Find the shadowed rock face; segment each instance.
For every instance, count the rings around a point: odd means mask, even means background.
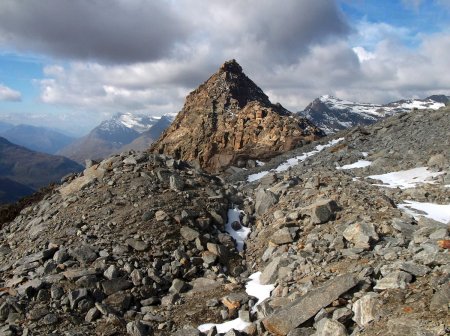
[[[279,104],[272,104],[268,98],[258,86],[242,72],[242,68],[234,59],[223,64],[220,69],[205,82],[187,96],[185,105],[172,124],[151,148],[152,151],[171,155],[177,158],[190,161],[197,161],[201,167],[210,172],[218,172],[231,165],[241,164],[250,159],[266,159],[323,136],[323,132],[304,118],[295,117]]]

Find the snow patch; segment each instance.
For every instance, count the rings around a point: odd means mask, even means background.
[[[339,139],[335,139],[324,145],[317,145],[313,151],[305,153],[299,156],[289,159],[281,164],[276,168],[271,170],[279,173],[287,170],[292,167],[297,165],[301,162],[306,160],[307,158],[312,156],[320,152],[326,148],[331,147],[345,139],[340,137]],[[260,179],[269,173],[269,171],[264,171],[258,173],[249,175],[247,179],[248,182],[252,182],[256,181]]]
[[[266,285],[262,285],[260,282],[260,278],[261,272],[256,272],[249,277],[250,281],[246,285],[246,293],[250,296],[258,297],[258,301],[252,309],[252,313],[256,311],[256,307],[266,299],[269,298],[271,293],[275,288],[274,284]],[[225,333],[232,329],[241,331],[251,324],[239,318],[219,324],[215,324],[211,323],[201,325],[197,328],[202,332],[208,332],[212,327],[216,326],[218,333]]]
[[[345,170],[359,168],[363,168],[371,165],[372,162],[371,161],[363,160],[358,160],[358,161],[352,164],[345,165],[341,167],[337,167],[336,169],[341,170]]]
[[[430,203],[425,203],[414,201],[405,201],[405,203],[397,205],[399,206],[397,207],[403,210],[417,219],[422,216],[447,224],[450,220],[450,204],[445,205]],[[417,211],[424,212],[422,213],[417,213]]]
[[[445,173],[441,172],[433,172],[429,171],[427,167],[418,167],[413,169],[395,172],[379,175],[372,175],[367,177],[376,180],[380,180],[385,184],[375,184],[373,185],[386,187],[391,188],[396,188],[398,187],[402,189],[415,188],[417,185],[425,183],[430,184],[434,184],[437,182],[430,180]]]
[[[225,333],[232,329],[241,331],[251,324],[252,323],[246,322],[240,318],[239,318],[219,324],[215,324],[211,323],[200,325],[198,328],[198,330],[205,333],[209,331],[212,327],[216,326],[218,334],[219,333]]]
[[[264,285],[261,284],[260,281],[261,272],[256,272],[248,278],[252,280],[246,283],[246,292],[249,296],[253,296],[259,299],[252,309],[252,313],[256,311],[256,307],[260,304],[266,299],[269,298],[271,293],[275,288],[274,284]]]
[[[226,232],[227,232],[235,239],[236,243],[236,247],[239,252],[243,251],[246,238],[247,238],[251,231],[251,229],[243,226],[241,226],[241,229],[237,230],[237,231],[232,228],[232,223],[236,221],[240,223],[241,223],[240,219],[240,215],[241,211],[237,208],[232,208],[234,209],[229,209],[227,215],[228,216],[228,220],[225,227]]]

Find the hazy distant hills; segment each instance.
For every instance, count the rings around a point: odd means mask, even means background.
[[[66,135],[54,130],[43,127],[39,127],[23,124],[15,126],[13,125],[1,131],[1,123],[0,126],[0,135],[13,143],[27,148],[36,151],[50,154],[54,154],[61,149],[73,142],[75,138]]]
[[[14,127],[14,125],[9,123],[0,121],[0,132],[3,132],[8,130]]]
[[[115,153],[130,149],[139,150],[144,150],[148,148],[173,121],[175,114],[168,114],[161,117],[148,116],[129,113],[118,114],[108,120],[103,121],[100,125],[96,127],[87,135],[75,141],[58,152],[58,154],[68,157],[80,163],[84,163],[85,159],[101,159]]]
[[[62,177],[70,173],[82,171],[83,167],[75,162],[64,157],[51,155],[49,154],[36,152],[10,142],[4,138],[0,137],[0,177],[2,180],[0,186],[0,192],[2,199],[9,201],[15,200],[18,196],[22,196],[27,193],[45,186],[53,182],[59,182]]]
[[[444,95],[435,95],[422,99],[418,99],[402,100],[382,105],[367,103],[360,103],[343,100],[329,95],[325,95],[316,99],[307,106],[304,111],[299,112],[298,114],[307,118],[328,134],[330,134],[358,125],[368,125],[388,116],[403,112],[409,112],[413,109],[438,109],[445,106],[449,101],[449,97]]]
[[[35,191],[31,188],[10,179],[2,177],[0,177],[0,203],[6,203],[15,201],[23,197],[33,193]]]

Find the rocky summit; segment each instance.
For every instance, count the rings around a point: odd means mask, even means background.
[[[278,104],[272,104],[262,90],[242,72],[242,68],[234,59],[223,64],[220,69],[205,82],[187,96],[184,106],[172,124],[150,149],[155,152],[167,154],[179,159],[190,161],[197,161],[199,165],[207,171],[214,172],[220,171],[231,165],[245,167],[250,159],[267,159],[319,138],[323,136],[323,132],[306,119],[295,116]]]

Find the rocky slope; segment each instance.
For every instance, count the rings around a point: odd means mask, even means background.
[[[444,95],[434,95],[424,99],[420,99],[402,100],[382,105],[374,104],[351,102],[327,95],[316,99],[305,108],[305,110],[298,113],[300,115],[307,118],[328,134],[330,134],[359,125],[369,125],[388,116],[404,112],[409,112],[413,109],[438,109],[445,106],[449,102],[449,98]]]
[[[256,325],[274,335],[445,335],[449,332],[450,264],[449,248],[450,200],[450,109],[437,111],[418,111],[401,114],[365,128],[357,128],[337,135],[341,140],[334,145],[310,156],[305,156],[287,170],[270,172],[251,184],[241,183],[241,191],[253,200],[244,208],[255,220],[247,248],[247,263],[262,271],[261,283],[275,283],[271,298],[257,308],[257,317],[262,325]],[[391,179],[391,183],[410,178],[410,183],[396,188],[382,187],[377,175],[408,170]],[[415,184],[419,179],[413,174],[422,171],[416,167],[428,167],[429,182]],[[302,155],[301,151],[276,160],[260,169],[275,169],[289,157]],[[415,211],[410,207],[414,205],[427,211]],[[246,176],[235,176],[235,181],[242,180]]]
[[[280,105],[272,104],[262,90],[245,75],[237,62],[233,60],[223,64],[220,69],[205,82],[187,96],[184,106],[170,127],[166,130],[158,141],[151,146],[151,151],[171,155],[177,158],[189,161],[197,161],[199,166],[211,172],[220,171],[231,165],[245,166],[247,160],[256,158],[266,159],[321,137],[323,133],[311,123],[304,119],[295,117]]]
[[[162,117],[156,117],[141,115],[137,115],[130,113],[124,113],[116,115],[110,119],[104,121],[87,135],[75,141],[71,144],[60,150],[58,154],[68,157],[82,164],[87,160],[100,160],[112,154],[131,149],[140,150],[147,148],[157,139],[174,118],[174,114],[169,114]]]
[[[275,169],[251,183],[246,182],[248,175],[259,171],[242,171],[226,180],[209,175],[165,155],[131,152],[113,156],[66,180],[65,184],[45,196],[42,200],[23,209],[17,217],[3,226],[0,236],[0,333],[7,335],[204,335],[196,327],[205,322],[220,323],[237,317],[241,331],[230,329],[225,335],[393,335],[447,335],[449,324],[448,305],[450,294],[449,219],[429,219],[402,207],[408,201],[427,202],[450,206],[450,156],[450,113],[449,109],[437,111],[417,111],[392,117],[366,128],[356,128],[322,140],[318,151],[315,143],[284,154],[258,169]],[[367,177],[425,166],[429,168],[429,181],[405,189],[380,187],[380,177]],[[258,281],[275,286],[269,298],[261,303],[243,291],[250,273],[262,271]],[[239,252],[228,230],[240,231],[243,226],[251,229],[245,252]],[[232,224],[229,208],[238,205],[243,212]],[[349,169],[355,161],[361,168]],[[214,328],[207,335],[216,335],[218,330]],[[449,215],[448,210],[442,210],[441,216]]]
[[[19,195],[22,196],[27,189],[24,186],[28,188],[29,191],[38,189],[44,187],[53,182],[59,182],[62,177],[68,174],[81,171],[82,167],[75,162],[61,156],[56,156],[32,151],[28,149],[14,144],[0,137],[0,177],[17,183],[2,183],[2,188],[1,192],[8,201],[15,201]],[[17,197],[11,197],[18,192]]]

